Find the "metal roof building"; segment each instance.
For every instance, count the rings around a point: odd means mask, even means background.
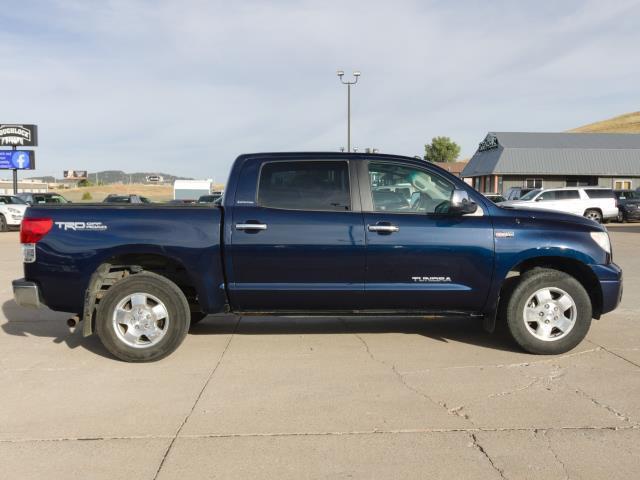
[[[477,150],[462,173],[462,177],[472,179],[474,187],[483,192],[505,192],[511,187],[536,188],[552,188],[569,186],[594,185],[623,189],[640,187],[640,134],[559,133],[490,132],[480,144]]]

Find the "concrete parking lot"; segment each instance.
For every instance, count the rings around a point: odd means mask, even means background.
[[[111,357],[95,337],[85,339],[65,326],[66,314],[18,309],[12,299],[10,280],[22,276],[17,233],[0,234],[0,478],[184,479],[197,478],[464,478],[637,479],[640,461],[640,224],[611,226],[615,260],[625,271],[625,295],[620,309],[595,322],[586,340],[571,353],[553,358],[522,354],[507,337],[486,335],[475,321],[457,320],[331,318],[295,319],[212,317],[194,327],[181,348],[170,357],[154,364],[126,364]]]

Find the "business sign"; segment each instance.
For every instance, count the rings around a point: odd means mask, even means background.
[[[33,150],[0,150],[0,169],[29,170],[35,169],[35,154]]]
[[[0,124],[0,146],[37,146],[37,125],[4,124]]]
[[[87,179],[88,175],[87,176],[87,171],[81,170],[64,170],[63,172],[63,176],[65,180],[80,180]]]
[[[483,141],[479,143],[478,151],[480,152],[485,151],[496,148],[498,148],[499,145],[498,140],[496,136],[491,133],[487,135]]]

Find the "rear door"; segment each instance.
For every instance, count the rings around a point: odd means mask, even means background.
[[[491,283],[494,257],[494,237],[490,216],[485,216],[480,205],[478,212],[471,216],[448,215],[448,205],[454,186],[451,181],[425,166],[414,166],[392,161],[372,160],[361,163],[360,181],[367,247],[367,263],[365,293],[365,304],[367,309],[394,310],[451,310],[478,311],[484,306]],[[396,186],[408,185],[410,189],[403,202],[385,192],[400,190]]]
[[[230,240],[227,244],[227,265],[229,296],[234,309],[255,311],[278,310],[324,311],[360,308],[364,291],[365,249],[364,227],[357,187],[351,178],[349,161],[345,159],[289,159],[248,162],[241,174],[245,183],[253,180],[258,187],[256,197],[249,199],[236,199],[232,212]]]

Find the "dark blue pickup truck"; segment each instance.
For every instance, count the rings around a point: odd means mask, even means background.
[[[622,295],[622,270],[613,262],[609,237],[604,227],[582,217],[553,212],[500,208],[445,170],[423,161],[399,156],[334,153],[273,153],[242,155],[234,163],[221,206],[95,205],[39,205],[28,208],[21,232],[24,256],[24,278],[13,282],[15,300],[24,307],[45,305],[54,310],[76,313],[86,336],[96,331],[107,349],[123,361],[150,361],[166,356],[181,344],[191,324],[209,314],[228,313],[260,315],[465,315],[477,317],[492,332],[498,320],[505,322],[516,343],[529,352],[552,355],[570,350],[584,338],[592,320],[616,308]]]

